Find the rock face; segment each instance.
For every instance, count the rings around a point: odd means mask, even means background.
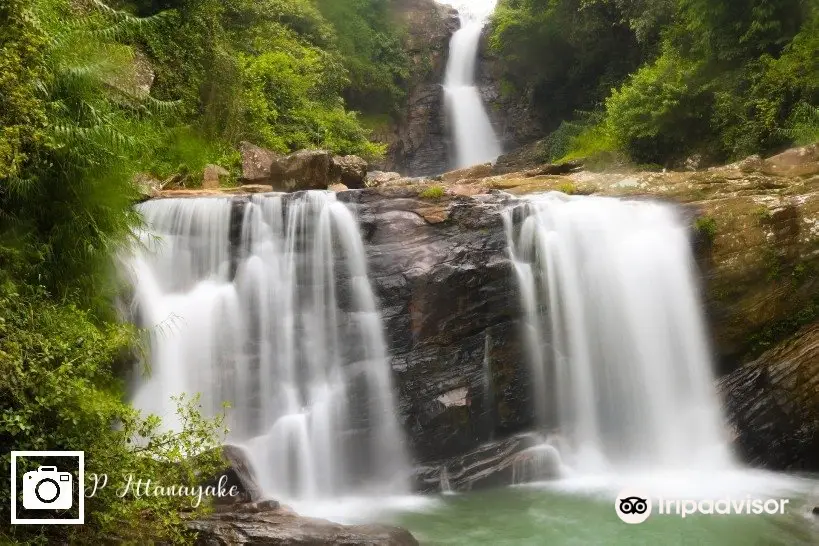
[[[736,444],[741,454],[754,465],[779,470],[804,471],[819,471],[819,320],[787,340],[766,352],[756,360],[738,369],[720,381],[729,419],[736,430]]]
[[[477,80],[481,95],[492,123],[505,151],[511,151],[537,140],[545,135],[543,124],[535,115],[531,107],[530,90],[525,90],[511,94],[502,92],[502,84],[504,71],[501,62],[488,48],[488,39],[491,29],[487,26],[482,37],[477,70]]]
[[[405,106],[395,122],[377,132],[376,138],[388,144],[388,151],[385,160],[376,166],[379,170],[399,172],[404,175],[419,176],[436,174],[446,171],[448,166],[449,140],[444,109],[442,84],[449,48],[449,40],[459,25],[457,14],[454,10],[433,0],[397,0],[393,3],[397,18],[407,29],[404,46],[410,57],[410,77],[407,86],[408,92]]]
[[[356,205],[369,256],[370,277],[382,308],[394,373],[398,383],[400,412],[416,460],[423,462],[460,455],[495,437],[515,432],[531,424],[531,412],[518,321],[518,295],[506,249],[506,242],[500,213],[507,198],[500,195],[484,195],[472,198],[429,200],[418,198],[419,188],[393,187],[341,193],[338,198]]]
[[[340,194],[341,199],[357,205],[368,250],[371,277],[382,306],[399,392],[400,411],[416,460],[435,468],[441,460],[469,453],[493,438],[506,436],[532,426],[531,404],[526,365],[519,338],[520,305],[508,258],[500,212],[512,197],[492,189],[518,194],[551,190],[573,193],[661,199],[681,203],[680,211],[690,219],[694,249],[703,274],[707,312],[722,371],[727,374],[754,357],[761,348],[791,334],[795,318],[803,322],[817,315],[819,292],[819,176],[780,176],[761,171],[764,162],[755,166],[732,166],[695,172],[674,172],[537,174],[544,169],[494,176],[441,176],[444,195],[437,199],[422,199],[427,180]],[[420,481],[435,482],[434,473]]]
[[[230,512],[218,512],[202,520],[190,522],[187,527],[197,532],[196,544],[200,546],[255,546],[292,545],[319,546],[326,545],[397,546],[417,546],[418,543],[409,532],[401,528],[381,525],[341,525],[324,520],[299,516],[274,502],[273,504],[260,503],[248,509],[237,508]]]

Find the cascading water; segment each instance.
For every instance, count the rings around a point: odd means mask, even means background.
[[[457,9],[460,17],[461,27],[451,38],[449,57],[444,82],[445,105],[451,124],[456,153],[454,168],[460,168],[493,161],[503,152],[482,101],[475,79],[476,64],[483,27],[495,8],[498,0],[438,0]]]
[[[138,206],[149,228],[141,234],[144,245],[129,261],[135,290],[134,307],[139,324],[154,328],[150,355],[152,374],[140,382],[134,394],[134,406],[168,419],[175,415],[170,396],[181,393],[201,393],[204,410],[212,415],[228,400],[229,442],[245,446],[264,490],[276,499],[318,499],[353,493],[401,493],[408,473],[400,430],[396,419],[390,372],[380,318],[367,274],[365,251],[354,215],[330,193],[308,192],[302,194],[255,196],[249,201],[215,198],[153,200]]]
[[[546,428],[556,427],[563,438],[562,460],[580,472],[607,472],[616,469],[714,469],[731,467],[731,458],[722,429],[719,405],[713,387],[710,353],[699,302],[686,226],[669,205],[592,197],[573,197],[552,193],[533,197],[506,213],[507,237],[521,293],[527,342],[539,422]]]

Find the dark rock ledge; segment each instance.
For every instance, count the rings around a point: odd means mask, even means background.
[[[191,522],[188,527],[198,532],[196,544],[201,546],[266,545],[307,545],[311,546],[332,545],[389,546],[417,546],[418,543],[409,532],[402,528],[382,525],[342,525],[325,520],[300,516],[275,502],[266,503],[262,502],[245,509],[238,508],[246,505],[238,505],[227,512],[213,514],[206,519]]]
[[[228,445],[223,448],[223,456],[228,466],[221,474],[227,478],[227,487],[235,486],[240,493],[235,497],[219,497],[213,513],[202,519],[190,521],[186,526],[197,533],[195,544],[202,546],[240,546],[297,545],[321,546],[325,545],[364,546],[417,546],[417,542],[407,530],[392,526],[372,524],[362,525],[343,525],[322,519],[300,516],[291,509],[274,500],[264,499],[251,465],[243,448]],[[218,475],[207,483],[219,482]]]

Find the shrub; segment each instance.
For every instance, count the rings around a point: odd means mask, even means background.
[[[708,216],[702,216],[704,217],[697,218],[694,224],[695,230],[703,236],[706,240],[711,241],[715,239],[717,231],[717,224],[715,218]]]
[[[215,475],[222,465],[217,447],[224,434],[221,417],[210,422],[199,417],[196,399],[179,399],[179,413],[183,428],[178,433],[164,432],[157,416],[142,417],[124,401],[124,391],[114,363],[122,363],[137,342],[138,334],[131,326],[108,323],[97,324],[89,314],[70,304],[55,304],[41,291],[19,293],[7,282],[0,290],[0,396],[0,444],[18,450],[85,450],[87,472],[104,474],[121,485],[124,474],[131,474],[165,484],[196,485],[203,475]],[[181,543],[190,538],[182,525],[182,511],[191,511],[190,499],[175,497],[118,497],[115,487],[109,487],[86,501],[86,526],[11,526],[9,538],[16,542],[27,541],[70,542],[167,540]],[[4,473],[0,490],[0,517],[9,521],[9,473]],[[4,451],[1,464],[9,468],[10,454]],[[194,460],[188,456],[193,453],[204,453]],[[137,436],[143,439],[137,447],[133,442]]]
[[[439,185],[432,185],[429,186],[419,193],[419,197],[426,199],[430,199],[435,200],[440,199],[445,196],[445,191],[443,187]]]

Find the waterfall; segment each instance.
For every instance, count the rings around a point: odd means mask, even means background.
[[[506,213],[507,238],[521,295],[526,343],[535,393],[537,418],[543,428],[558,428],[566,447],[560,456],[574,470],[594,472],[658,469],[712,469],[732,466],[718,403],[713,385],[712,366],[686,226],[670,205],[592,197],[568,197],[556,192],[532,197]]]
[[[292,195],[274,194],[243,199],[213,198],[152,200],[138,206],[148,226],[140,235],[144,245],[127,261],[134,285],[134,312],[138,323],[151,329],[150,362],[152,374],[139,380],[132,399],[136,408],[162,416],[171,428],[176,426],[171,396],[181,393],[201,393],[204,413],[213,415],[228,401],[229,442],[246,447],[265,493],[282,500],[324,499],[351,493],[394,493],[404,491],[408,465],[396,416],[390,370],[380,318],[368,278],[365,253],[355,216],[329,192],[306,192]]]
[[[495,8],[497,0],[439,0],[454,7],[459,11],[461,27],[451,38],[449,57],[444,80],[445,106],[451,125],[456,154],[454,168],[461,168],[493,161],[503,152],[482,101],[475,79],[475,71],[483,27]]]

